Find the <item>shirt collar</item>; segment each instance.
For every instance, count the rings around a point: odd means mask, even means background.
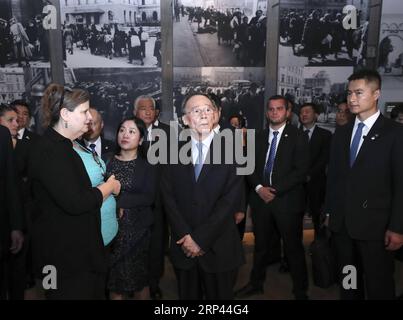
[[[278,129],[277,130],[273,130],[270,126],[269,129],[269,133],[272,134],[273,134],[274,131],[278,131],[279,133],[279,137],[281,137],[286,125],[286,123]]]
[[[202,142],[203,146],[205,146],[209,148],[211,143],[213,139],[215,134],[214,130],[212,130],[208,136],[204,139],[201,142]],[[192,146],[196,147],[198,142],[200,142],[199,140],[196,140],[193,136],[192,139]]]
[[[91,142],[92,141],[85,140],[87,146],[91,144],[93,144],[98,145],[101,141],[101,136],[99,136],[96,140]]]
[[[220,132],[220,126],[218,123],[217,126],[213,129],[214,133],[219,134]]]
[[[25,128],[23,128],[19,130],[18,133],[18,137],[19,139],[23,139],[24,134],[25,132]]]
[[[355,119],[355,122],[354,127],[358,127],[358,124],[361,122],[363,122],[366,128],[368,128],[370,130],[380,115],[380,111],[378,110],[377,112],[365,120],[364,121],[360,121],[357,116]]]
[[[312,132],[313,134],[313,130],[314,131],[316,127],[316,123],[309,129],[304,126],[303,127],[303,131],[306,132],[304,131],[309,130],[311,134]]]

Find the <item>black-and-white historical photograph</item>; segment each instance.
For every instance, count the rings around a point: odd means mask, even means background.
[[[380,30],[380,39],[378,59],[378,71],[384,76],[392,76],[403,77],[403,10],[402,3],[392,0],[384,0],[382,7],[382,14]]]
[[[135,67],[161,67],[161,31],[160,0],[133,0],[129,1],[113,0],[89,0],[85,1],[75,0],[60,0],[64,58],[66,66],[74,68],[116,67],[120,68]]]
[[[51,81],[51,72],[50,68],[0,68],[0,103],[3,104],[8,105],[14,101],[19,100],[23,100],[27,102],[30,107],[31,115],[31,121],[29,125],[29,130],[36,132],[41,132],[40,107],[41,100],[46,87]],[[65,78],[68,79],[70,75],[66,74]]]
[[[222,110],[221,115],[221,126],[225,128],[230,126],[230,120],[232,116],[238,115],[247,128],[259,129],[263,127],[264,107],[264,85],[265,77],[264,68],[224,67],[211,68],[213,67],[196,68],[184,67],[184,68],[174,68],[174,118],[180,119],[182,115],[181,108],[182,102],[185,96],[193,92],[207,93],[214,94],[221,105]]]
[[[336,125],[337,115],[340,105],[346,101],[347,81],[348,77],[353,73],[353,67],[342,67],[336,68],[332,67],[328,68],[324,67],[297,67],[279,67],[278,93],[287,97],[293,104],[292,122],[298,125],[298,117],[300,106],[305,103],[312,102],[316,104],[321,112],[318,118],[318,125],[333,131]]]
[[[160,69],[152,68],[131,69],[123,68],[81,68],[79,69],[70,69],[72,73],[66,73],[71,79],[66,79],[66,83],[73,87],[77,87],[85,89],[90,93],[90,104],[99,111],[104,121],[104,135],[106,139],[114,141],[117,127],[122,119],[133,115],[133,105],[136,98],[141,95],[148,95],[152,97],[157,101],[157,105],[162,113],[160,100],[161,96],[161,73]]]
[[[2,68],[7,67],[49,67],[49,38],[48,31],[43,28],[43,19],[45,15],[41,12],[48,1],[36,0],[0,0],[0,65]]]
[[[369,0],[323,0],[319,1],[303,0],[281,0],[280,6],[279,66],[353,66],[360,65],[365,66],[366,62],[366,58],[369,18]],[[343,12],[343,8],[347,5],[352,5],[356,7],[357,29],[345,29],[343,25],[343,20],[346,16]]]
[[[266,39],[267,13],[267,0],[174,0],[173,36],[174,52],[174,65],[182,67],[227,66],[261,67],[265,65]]]

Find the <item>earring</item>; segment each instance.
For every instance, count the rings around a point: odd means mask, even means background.
[[[66,130],[68,127],[68,122],[66,120],[65,125]]]

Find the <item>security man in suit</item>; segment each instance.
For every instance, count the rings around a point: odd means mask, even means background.
[[[383,116],[378,109],[378,102],[381,92],[381,77],[376,71],[363,69],[353,74],[348,78],[348,108],[356,116],[354,120],[342,127],[338,127],[332,141],[328,174],[326,204],[327,220],[335,247],[340,285],[340,299],[394,299],[395,295],[393,251],[399,249],[403,244],[403,203],[401,198],[403,194],[403,126]],[[356,281],[342,281],[347,276],[356,276]]]
[[[7,283],[10,279],[10,270],[8,270],[9,261],[10,257],[9,253],[16,254],[21,250],[23,244],[24,238],[22,231],[24,226],[24,217],[20,197],[20,191],[18,187],[17,173],[14,164],[14,160],[12,142],[9,130],[0,125],[0,300],[9,298],[8,293],[8,288],[9,284]]]
[[[328,165],[331,139],[331,132],[316,125],[316,121],[320,113],[317,106],[313,103],[304,103],[300,109],[300,114],[301,129],[307,136],[309,140],[310,156],[310,167],[308,173],[306,186],[307,204],[306,208],[311,214],[316,236],[319,230],[320,224],[320,217],[325,195],[326,181],[326,170]]]
[[[290,112],[287,101],[283,96],[272,96],[268,101],[266,115],[270,127],[259,133],[256,138],[256,165],[254,173],[248,177],[250,187],[256,191],[251,193],[250,204],[252,208],[252,217],[255,239],[253,266],[250,277],[250,282],[236,293],[238,297],[244,297],[263,292],[263,285],[265,280],[267,264],[270,258],[270,233],[275,225],[279,231],[283,242],[293,283],[293,293],[296,299],[307,299],[308,279],[304,249],[302,241],[302,219],[301,212],[304,206],[304,185],[309,167],[309,150],[308,141],[305,135],[295,127],[286,123]]]

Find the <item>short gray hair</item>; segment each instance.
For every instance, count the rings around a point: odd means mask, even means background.
[[[134,114],[138,112],[137,111],[138,105],[141,100],[151,100],[153,104],[153,108],[156,109],[156,102],[154,98],[150,96],[146,95],[141,95],[135,99],[134,106]]]

